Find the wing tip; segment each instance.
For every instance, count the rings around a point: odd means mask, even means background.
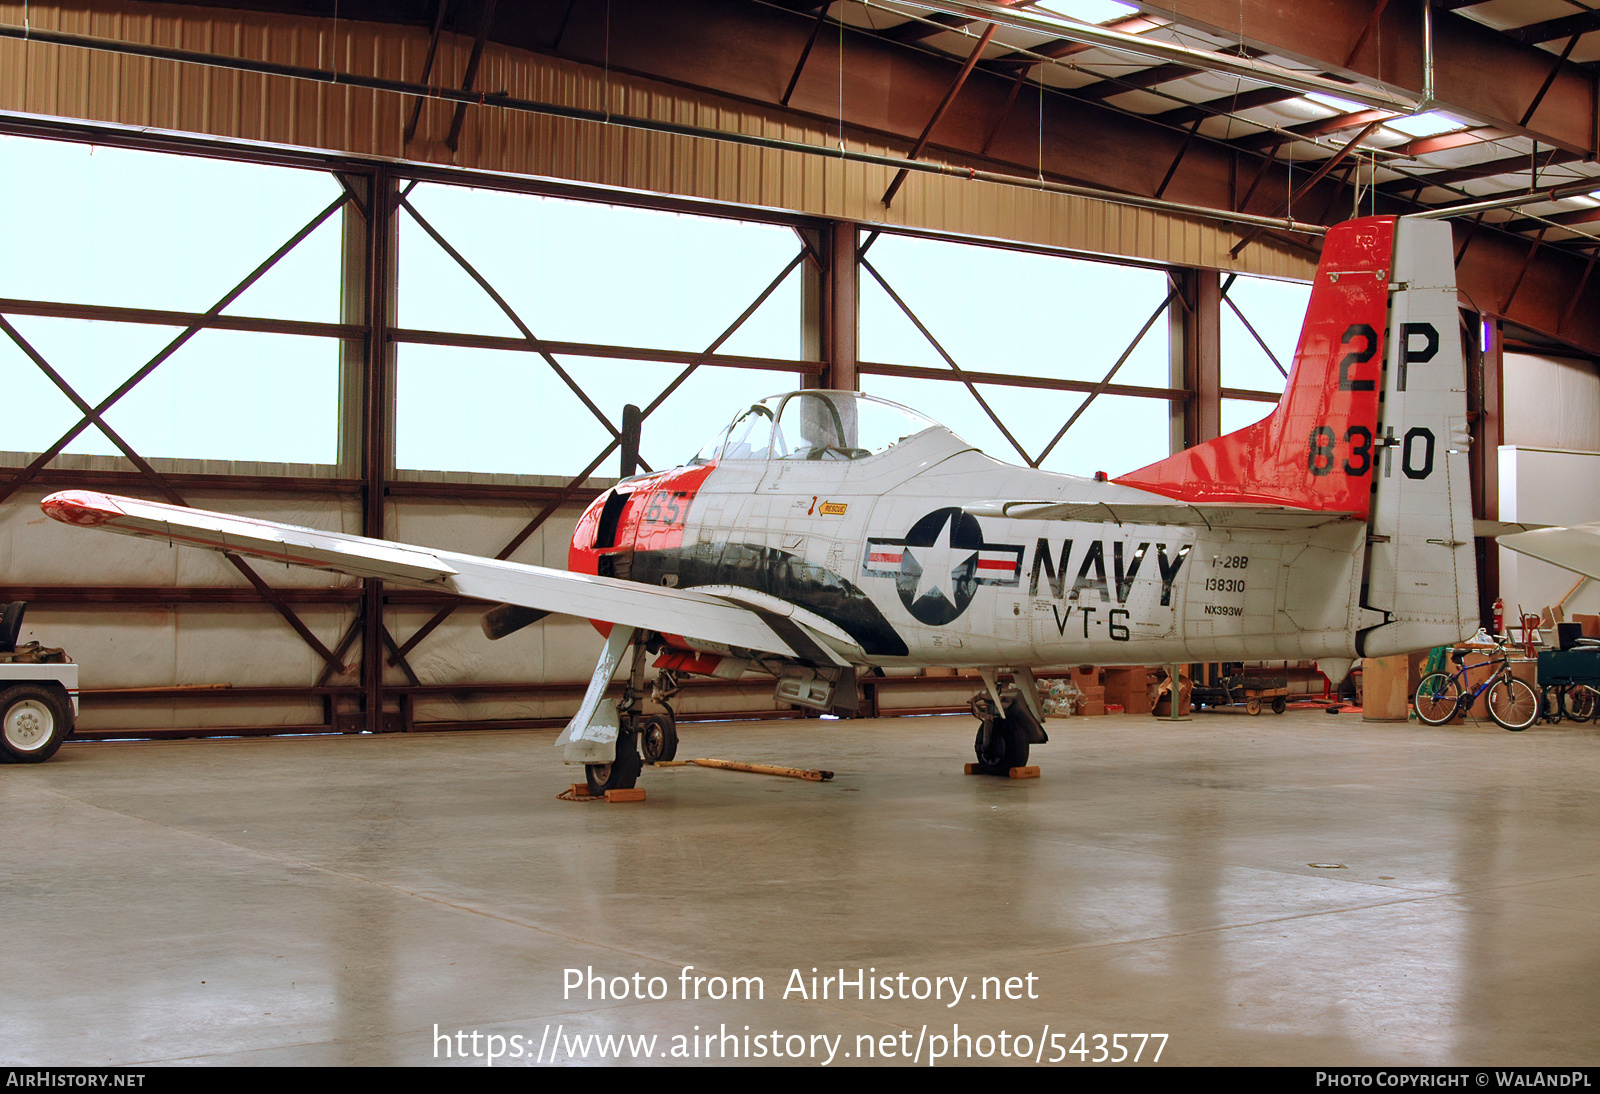
[[[108,522],[126,514],[109,495],[97,491],[81,490],[65,490],[46,496],[40,503],[41,510],[48,516],[63,523],[84,527],[94,527]]]

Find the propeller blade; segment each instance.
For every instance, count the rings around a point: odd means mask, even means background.
[[[623,407],[620,446],[621,460],[620,477],[624,479],[632,477],[638,472],[638,457],[642,420],[640,408],[632,404],[628,404]]]

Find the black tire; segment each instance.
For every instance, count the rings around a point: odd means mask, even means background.
[[[1540,713],[1540,698],[1530,685],[1517,678],[1507,676],[1499,678],[1490,688],[1486,697],[1488,710],[1492,719],[1503,728],[1515,732],[1525,730],[1536,722]]]
[[[49,689],[32,685],[19,685],[0,692],[0,755],[8,762],[31,763],[43,762],[55,754],[71,728],[66,705],[61,696]]]
[[[651,715],[643,719],[639,733],[639,743],[644,763],[651,764],[674,760],[678,746],[678,737],[673,716],[669,713]]]
[[[1280,696],[1272,699],[1271,704],[1271,709],[1274,714],[1281,714],[1285,713],[1287,706],[1286,698]]]
[[[1258,716],[1262,710],[1260,698],[1249,698],[1246,703],[1246,710],[1249,715],[1254,716]]]
[[[1434,673],[1423,678],[1414,695],[1413,704],[1419,719],[1428,725],[1439,726],[1448,723],[1457,713],[1460,688],[1458,681],[1451,675],[1444,673]]]
[[[642,762],[638,752],[637,742],[638,734],[632,731],[625,730],[619,733],[616,758],[609,764],[585,764],[586,779],[591,796],[602,796],[606,790],[633,788],[642,770]]]
[[[985,727],[980,724],[974,744],[978,764],[1007,769],[1026,766],[1029,754],[1029,745],[1026,728],[1021,719],[1006,717],[994,721],[985,741]]]
[[[1587,722],[1593,719],[1600,708],[1600,692],[1588,685],[1580,684],[1565,688],[1561,694],[1561,713],[1576,722]]]

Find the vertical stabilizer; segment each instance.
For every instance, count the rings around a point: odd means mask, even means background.
[[[1329,230],[1285,393],[1272,414],[1248,428],[1205,442],[1115,481],[1193,503],[1275,505],[1349,514],[1369,523],[1352,647],[1363,657],[1407,652],[1455,641],[1476,627],[1476,578],[1471,516],[1465,389],[1450,226],[1438,221],[1373,217],[1341,224]]]
[[[1363,657],[1408,652],[1457,641],[1477,627],[1477,586],[1471,508],[1465,385],[1450,225],[1442,221],[1401,219],[1397,227],[1394,276],[1377,445],[1382,457],[1375,468],[1366,570],[1361,594],[1362,618],[1355,648]]]

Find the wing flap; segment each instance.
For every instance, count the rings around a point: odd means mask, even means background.
[[[366,577],[448,590],[461,596],[692,637],[747,650],[810,661],[816,646],[807,635],[796,642],[792,625],[775,627],[757,611],[712,595],[451,552],[76,489],[51,495],[40,504],[46,514],[64,523]]]

